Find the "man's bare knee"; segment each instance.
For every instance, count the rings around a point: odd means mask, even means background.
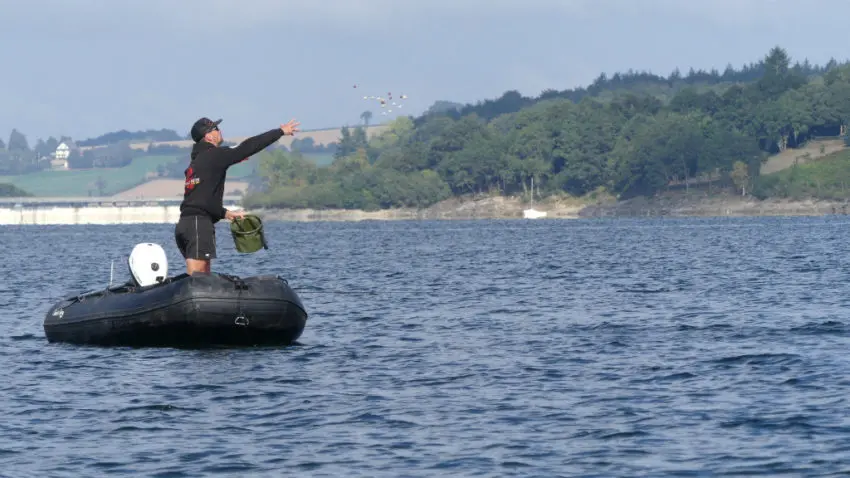
[[[211,268],[210,267],[210,260],[192,259],[186,259],[187,274],[191,275],[195,272],[202,272],[209,273]]]

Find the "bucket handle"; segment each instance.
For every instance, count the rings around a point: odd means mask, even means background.
[[[260,225],[256,228],[252,230],[248,231],[244,231],[234,230],[230,231],[234,234],[239,235],[247,235],[256,233],[256,232],[261,230],[263,226],[261,222],[260,221]],[[235,219],[234,222],[241,228],[242,222],[243,224],[243,219]]]
[[[258,230],[262,241],[262,245],[264,249],[268,250],[267,240],[266,242],[265,236],[262,231],[263,225],[260,220],[260,225],[256,228],[252,230],[248,231],[231,230],[231,233],[236,236],[243,236],[252,235],[258,233]],[[233,222],[241,227],[241,219],[237,219]]]
[[[239,235],[246,235],[253,234],[262,229],[262,227],[258,227],[258,228],[248,231],[237,231],[239,230],[230,231],[234,234]]]

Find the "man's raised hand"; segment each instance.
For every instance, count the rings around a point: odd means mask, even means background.
[[[298,127],[301,123],[293,119],[288,122],[280,126],[281,131],[286,135],[294,135],[294,133],[300,131]]]

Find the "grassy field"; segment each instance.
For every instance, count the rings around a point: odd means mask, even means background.
[[[827,138],[809,141],[808,143],[799,148],[792,149],[790,148],[769,158],[767,162],[762,165],[760,169],[760,174],[764,175],[783,170],[794,165],[795,163],[800,164],[806,163],[845,149],[846,147],[842,138]]]
[[[175,160],[176,156],[167,155],[163,156],[145,156],[134,159],[129,166],[121,168],[101,168],[86,170],[51,170],[15,176],[0,176],[0,184],[5,183],[10,184],[36,196],[47,197],[88,196],[90,191],[94,196],[99,194],[95,183],[99,177],[105,181],[104,196],[110,196],[135,187],[142,183],[148,174],[156,172],[157,166],[167,164]],[[256,167],[258,158],[254,157],[246,161],[233,166],[228,171],[228,179],[244,179],[251,175]],[[333,154],[316,153],[318,154],[304,154],[308,159],[312,159],[320,166],[329,165],[333,160]]]
[[[757,197],[776,197],[794,199],[812,198],[831,199],[843,199],[850,198],[850,149],[844,149],[804,163],[787,167],[779,171],[760,176],[756,179],[753,192]]]
[[[100,168],[88,170],[53,170],[14,176],[0,176],[0,184],[9,184],[15,186],[32,195],[42,197],[59,197],[96,195],[100,194],[95,184],[99,177],[104,181],[103,195],[110,196],[135,187],[143,183],[150,173],[155,173],[157,166],[173,162],[177,156],[173,155],[137,157],[129,166],[121,168]],[[318,143],[322,144],[340,140],[340,127],[320,130],[305,131],[298,135],[301,138],[311,137]],[[244,180],[253,174],[258,162],[256,157],[231,167],[228,172],[228,179]],[[329,165],[333,160],[333,154],[304,154],[321,166]],[[372,125],[367,130],[367,135],[374,136],[387,128],[383,125]],[[175,141],[156,144],[171,144],[181,146],[191,146],[191,141]],[[284,137],[278,143],[289,147],[293,137]],[[240,141],[245,138],[234,137],[227,140]],[[147,147],[147,142],[132,146]]]
[[[121,168],[101,168],[82,170],[51,170],[15,176],[0,176],[0,183],[8,183],[18,187],[36,196],[58,197],[67,196],[88,196],[90,191],[95,195],[99,194],[94,184],[100,176],[105,181],[104,194],[110,195],[135,186],[142,182],[147,173],[156,172],[157,165],[169,163],[174,160],[174,156],[145,156],[134,159],[128,166]]]
[[[257,164],[256,158],[252,158],[247,161],[234,165],[229,168],[227,173],[227,177],[233,179],[245,178],[253,174],[254,169],[256,168]]]

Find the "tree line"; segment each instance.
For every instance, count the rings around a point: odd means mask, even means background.
[[[135,150],[130,147],[130,140],[123,140],[93,149],[81,150],[80,145],[67,136],[62,136],[58,139],[52,136],[46,140],[38,139],[35,145],[31,147],[25,134],[13,128],[7,143],[0,140],[0,175],[20,175],[50,169],[54,154],[59,146],[63,143],[69,147],[68,165],[69,169],[85,169],[103,167],[120,167],[128,165],[134,158],[146,152]]]
[[[82,140],[78,142],[78,146],[104,146],[121,142],[160,142],[177,141],[189,139],[189,135],[179,135],[175,130],[162,128],[158,130],[148,129],[149,130],[131,132],[123,129],[118,131],[106,133],[97,137]]]
[[[182,136],[173,130],[164,128],[157,130],[153,129],[134,131],[121,130],[106,133],[96,137],[77,141],[68,136],[61,136],[57,140],[53,135],[46,140],[39,138],[31,148],[26,135],[17,129],[13,129],[7,143],[0,139],[0,175],[18,175],[50,169],[50,162],[58,146],[64,143],[72,149],[68,160],[70,169],[82,169],[102,167],[119,167],[127,165],[135,157],[142,155],[171,155],[184,153],[190,149],[166,145],[154,145],[159,142],[177,141],[189,139],[188,134]],[[129,143],[149,142],[148,149],[130,149]],[[83,151],[80,147],[93,147]]]
[[[9,175],[24,174],[50,168],[51,155],[62,142],[71,142],[71,138],[63,135],[58,139],[52,136],[46,140],[38,139],[35,145],[31,147],[25,134],[16,129],[13,129],[6,143],[0,138],[0,175]]]
[[[685,78],[675,72],[667,79],[643,73],[599,77],[590,88],[563,92],[547,90],[533,100],[508,91],[500,99],[431,111],[417,118],[399,117],[380,135],[369,139],[362,128],[343,128],[333,164],[321,169],[297,153],[274,152],[263,156],[259,164],[259,179],[246,198],[246,206],[378,209],[396,207],[424,207],[449,197],[467,194],[527,195],[532,180],[543,195],[564,194],[579,197],[604,191],[621,199],[637,196],[651,196],[674,185],[688,186],[696,182],[750,189],[766,157],[817,137],[844,135],[850,116],[850,66],[832,60],[824,67],[811,66],[808,62],[792,64],[787,52],[778,46],[771,49],[760,62],[737,71],[728,67],[724,73],[691,71]]]
[[[423,207],[457,194],[527,194],[531,179],[542,194],[568,194],[576,197],[604,191],[621,198],[654,194],[672,185],[708,182],[750,189],[766,156],[801,145],[815,136],[844,136],[850,112],[850,66],[832,60],[823,66],[813,66],[807,61],[793,63],[784,49],[775,46],[761,60],[738,69],[728,66],[723,72],[691,69],[686,76],[676,70],[666,77],[644,72],[601,74],[589,87],[560,91],[549,89],[532,99],[510,90],[498,98],[467,105],[440,100],[419,117],[398,117],[383,134],[368,139],[363,127],[342,128],[339,142],[317,146],[309,138],[297,139],[290,150],[278,149],[262,156],[247,203],[277,207],[337,207],[370,209],[403,206]],[[155,130],[132,133],[119,131],[81,142],[107,142],[113,146],[75,155],[72,167],[125,164],[129,154],[180,154],[173,163],[162,168],[160,174],[180,178],[188,162],[188,150],[165,146],[135,153],[125,147],[131,138],[154,140]],[[14,130],[8,145],[0,145],[0,174],[16,174],[45,167],[41,152],[53,152],[60,141],[49,139],[30,149],[23,134]],[[333,152],[334,164],[320,168],[302,153]],[[168,129],[156,140],[176,139]]]

